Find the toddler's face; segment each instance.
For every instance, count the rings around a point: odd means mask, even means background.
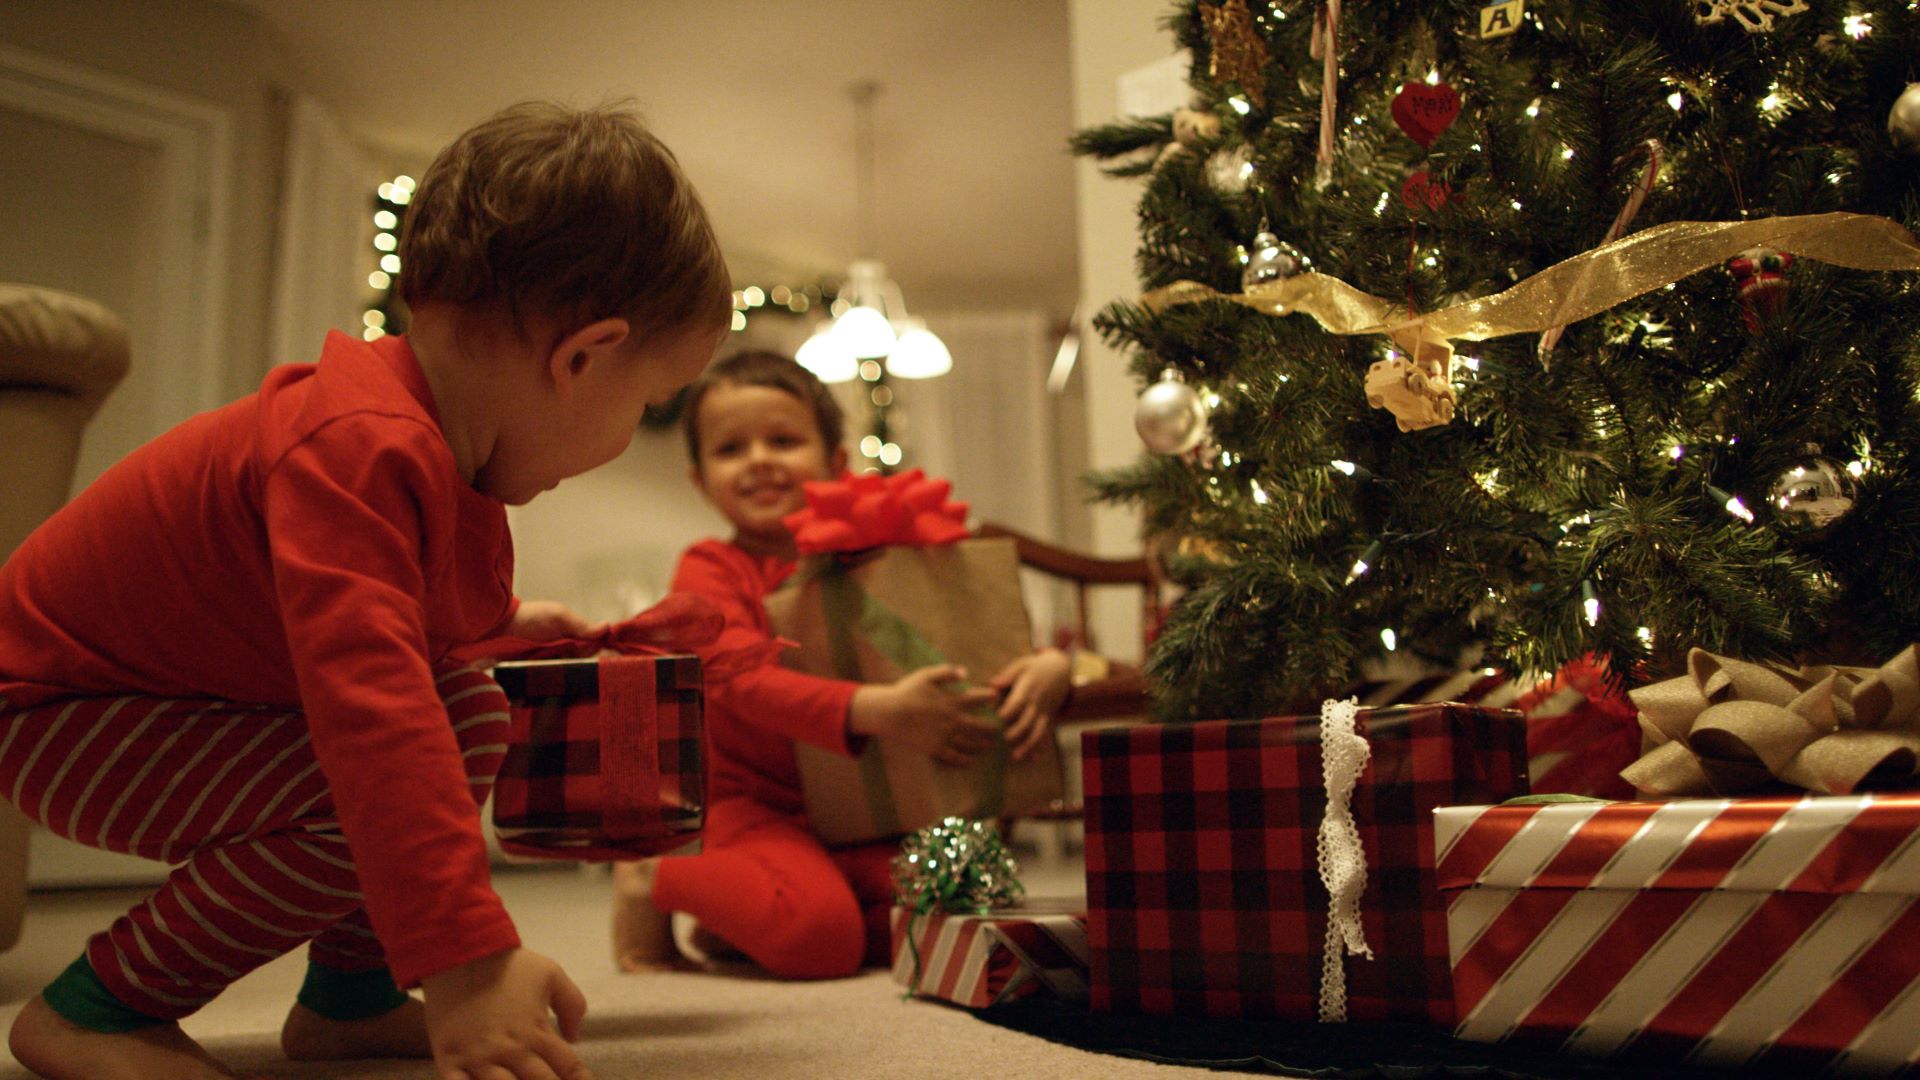
[[[581,374],[566,399],[543,406],[536,402],[520,412],[496,444],[493,453],[476,477],[475,487],[511,505],[521,505],[564,480],[611,461],[627,448],[647,406],[664,403],[700,373],[712,356],[718,337],[703,327],[641,342],[621,342],[618,353],[605,355]]]
[[[698,460],[695,480],[712,503],[743,535],[778,540],[788,535],[782,519],[805,506],[803,482],[831,479],[838,471],[810,407],[783,389],[723,382],[709,389],[700,403]]]

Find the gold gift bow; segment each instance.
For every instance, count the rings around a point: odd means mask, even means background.
[[[1410,368],[1424,375],[1417,389],[1435,402],[1451,396],[1453,340],[1483,340],[1510,334],[1536,332],[1581,320],[1728,259],[1751,247],[1766,246],[1835,265],[1868,270],[1920,270],[1920,243],[1902,225],[1885,217],[1839,212],[1735,222],[1667,222],[1607,243],[1543,270],[1499,293],[1422,314],[1409,314],[1403,305],[1361,291],[1336,278],[1311,272],[1256,286],[1242,294],[1224,294],[1197,282],[1183,281],[1147,293],[1140,301],[1149,310],[1160,311],[1178,304],[1217,299],[1240,303],[1270,315],[1306,314],[1337,335],[1382,334],[1410,356]],[[1412,423],[1422,428],[1440,420]]]
[[[1658,796],[1729,795],[1780,782],[1821,794],[1849,794],[1872,773],[1879,779],[1906,779],[1920,773],[1920,646],[1910,646],[1878,668],[1829,666],[1796,669],[1724,658],[1695,647],[1688,655],[1688,674],[1630,691],[1644,737],[1655,746],[1620,774],[1642,792]]]

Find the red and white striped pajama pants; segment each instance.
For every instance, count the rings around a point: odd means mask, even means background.
[[[0,794],[57,834],[79,843],[178,864],[162,887],[87,943],[89,964],[117,998],[142,1013],[169,1020],[190,1014],[251,969],[311,941],[310,960],[344,972],[385,967],[384,953],[366,918],[352,859],[310,742],[305,716],[299,711],[215,701],[132,697],[72,699],[0,713]],[[485,801],[501,762],[508,728],[508,701],[490,675],[477,667],[446,665],[434,673],[462,752],[475,805]]]

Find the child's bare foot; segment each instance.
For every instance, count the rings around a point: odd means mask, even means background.
[[[613,864],[614,895],[612,936],[615,963],[620,970],[628,972],[679,970],[689,966],[672,939],[671,913],[656,908],[651,897],[658,858],[634,862],[617,862]]]
[[[282,1050],[291,1060],[347,1060],[369,1058],[432,1058],[432,1051],[426,1028],[424,1005],[418,998],[410,998],[406,1003],[378,1016],[355,1020],[329,1019],[298,1003],[293,1006],[283,1026],[281,1041]]]
[[[172,1023],[121,1033],[102,1033],[79,1027],[57,1013],[38,995],[19,1013],[9,1033],[9,1047],[18,1062],[35,1074],[48,1080],[221,1080],[235,1076]]]
[[[723,937],[702,925],[695,925],[689,936],[689,944],[708,960],[719,960],[736,961],[749,959],[744,952]]]

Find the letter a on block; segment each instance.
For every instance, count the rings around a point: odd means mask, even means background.
[[[1480,12],[1480,38],[1487,39],[1508,35],[1517,31],[1525,9],[1525,0],[1508,0],[1508,2],[1493,4],[1482,8]]]

